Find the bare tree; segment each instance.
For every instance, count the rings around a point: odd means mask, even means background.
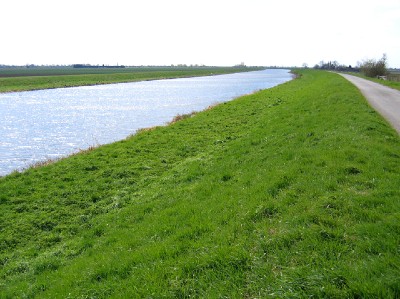
[[[370,59],[364,60],[361,64],[360,68],[361,70],[366,76],[371,77],[383,76],[387,74],[387,57],[384,53],[381,59],[377,61],[374,59]]]

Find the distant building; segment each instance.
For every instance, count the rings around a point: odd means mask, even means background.
[[[240,64],[233,66],[236,67],[242,68],[246,67],[245,63],[243,62],[242,62]]]

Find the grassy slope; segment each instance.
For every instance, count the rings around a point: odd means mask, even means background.
[[[0,74],[11,77],[0,77],[0,92],[7,92],[31,90],[78,86],[92,85],[112,83],[140,81],[148,80],[197,76],[201,76],[239,72],[244,71],[256,70],[260,68],[256,68],[211,67],[193,68],[173,68],[163,67],[158,68],[141,67],[137,68],[115,69],[42,69],[38,69],[8,70],[0,70]]]
[[[243,97],[169,126],[143,132],[129,139],[63,160],[55,164],[0,179],[0,265],[0,297],[77,298],[130,298],[157,297],[184,298],[188,297],[213,298],[318,297],[394,298],[400,296],[399,223],[400,140],[398,136],[366,103],[355,87],[336,74],[305,70],[301,78],[269,90]]]

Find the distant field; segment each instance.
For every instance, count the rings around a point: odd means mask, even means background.
[[[105,84],[109,83],[128,82],[182,77],[203,76],[257,70],[262,68],[245,68],[223,67],[145,67],[123,68],[74,68],[70,67],[62,68],[43,68],[0,68],[0,92],[9,92],[66,87]]]
[[[390,72],[387,77],[389,81],[391,81],[400,82],[400,72]]]

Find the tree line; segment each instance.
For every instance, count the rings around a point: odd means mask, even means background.
[[[73,64],[72,67],[75,68],[125,68],[125,66],[123,65],[100,65],[82,64]]]
[[[363,73],[366,77],[376,77],[385,76],[388,74],[387,65],[387,57],[384,53],[382,57],[378,60],[374,59],[367,59],[357,63],[357,66],[353,67],[350,65],[346,65],[340,64],[336,61],[332,61],[326,62],[322,61],[314,66],[314,69],[333,70],[338,71],[355,72],[359,72]]]

